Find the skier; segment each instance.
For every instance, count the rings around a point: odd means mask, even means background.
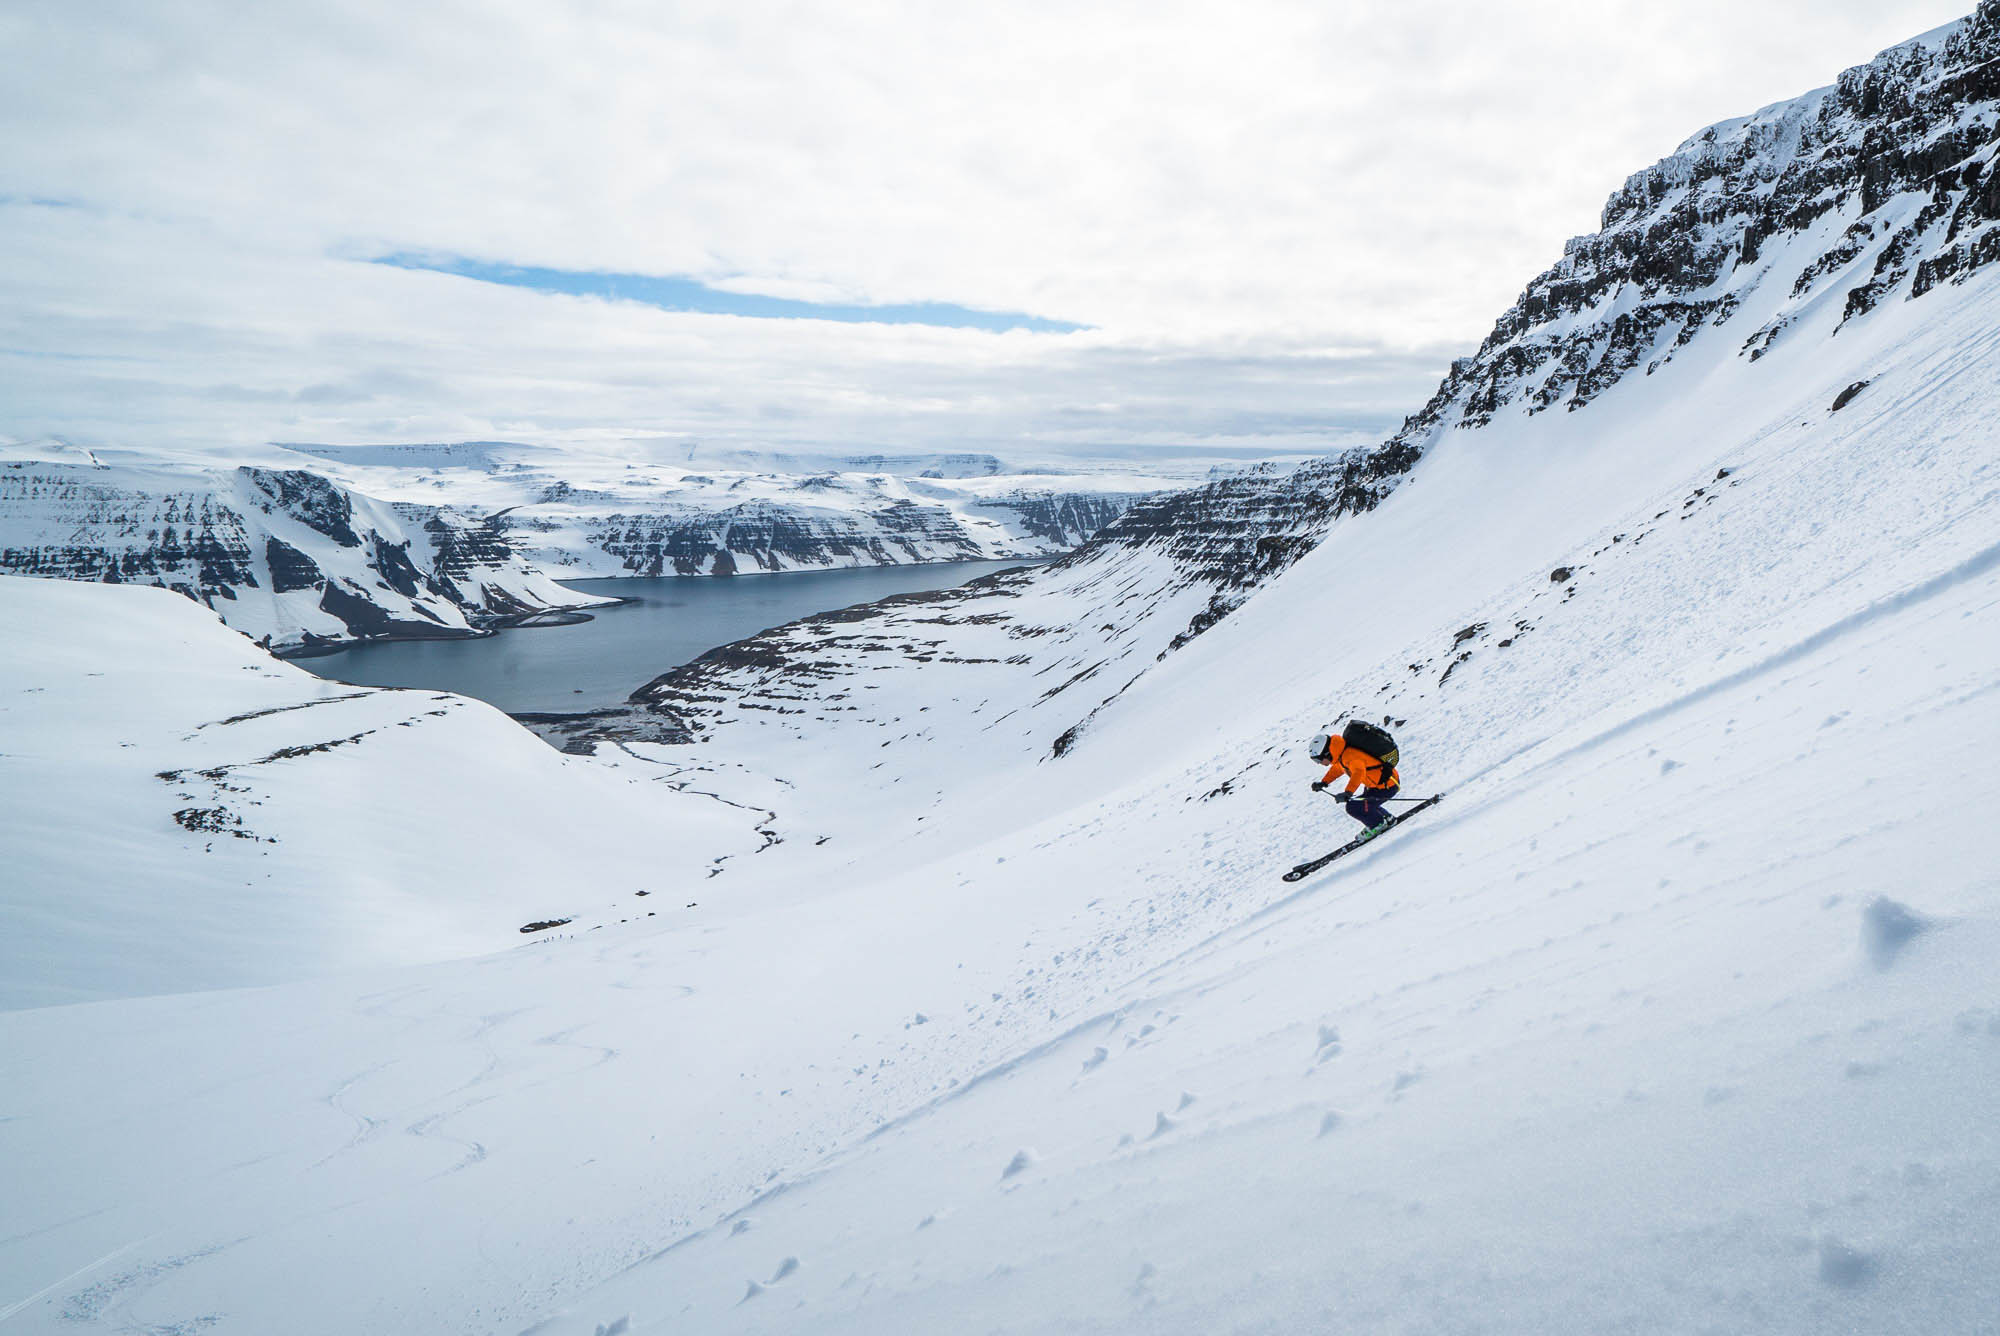
[[[1383,804],[1400,790],[1400,776],[1397,771],[1398,749],[1388,733],[1364,721],[1353,720],[1337,735],[1322,732],[1313,739],[1311,759],[1329,767],[1325,775],[1310,786],[1315,793],[1324,792],[1336,778],[1345,777],[1343,795],[1346,812],[1363,825],[1367,834],[1375,834],[1390,816]]]

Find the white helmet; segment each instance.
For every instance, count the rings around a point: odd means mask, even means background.
[[[1314,736],[1310,753],[1310,758],[1316,760],[1329,757],[1331,753],[1332,734],[1321,733]]]

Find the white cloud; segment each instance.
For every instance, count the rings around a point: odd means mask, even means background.
[[[1799,92],[1970,3],[1473,3],[935,4],[369,3],[17,3],[0,16],[0,196],[78,201],[88,208],[0,207],[0,429],[112,438],[296,439],[652,431],[894,442],[1278,433],[1390,424],[1421,403],[1446,357],[1470,344],[1620,180],[1706,123]],[[1094,331],[1060,338],[670,315],[345,263],[335,257],[416,249],[536,266],[687,275],[737,290],[831,300],[940,301],[1081,322]]]

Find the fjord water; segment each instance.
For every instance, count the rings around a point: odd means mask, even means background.
[[[481,699],[510,712],[572,711],[617,704],[650,679],[715,647],[806,616],[908,592],[951,588],[992,572],[1032,563],[1011,559],[721,577],[607,578],[566,582],[580,592],[624,599],[624,603],[592,609],[592,620],[574,625],[517,628],[479,639],[394,641],[359,644],[331,655],[297,661],[321,677],[362,685],[440,689]]]

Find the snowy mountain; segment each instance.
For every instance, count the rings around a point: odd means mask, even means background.
[[[1790,340],[1811,346],[1821,365],[1854,364],[1853,378],[1826,397],[1860,394],[1871,372],[1864,359],[1828,357],[1820,344],[1853,329],[1873,310],[1966,282],[2000,255],[2000,10],[1986,4],[1973,17],[1891,49],[1825,88],[1704,131],[1626,183],[1605,206],[1602,232],[1570,242],[1560,263],[1538,276],[1471,357],[1457,361],[1433,398],[1383,445],[1282,472],[1266,468],[1140,504],[1035,587],[1043,596],[1024,609],[990,586],[970,596],[984,619],[1010,622],[1011,661],[1031,675],[1060,677],[1063,690],[1036,702],[1052,745],[1060,750],[1154,663],[1218,622],[1260,585],[1316,547],[1337,519],[1376,507],[1452,429],[1513,431],[1554,406],[1579,411],[1633,376],[1652,377],[1696,347],[1705,371],[1726,358],[1753,364]],[[733,674],[734,649],[662,677],[633,698],[681,732],[764,691],[768,664],[780,658],[821,674],[830,647],[890,640],[874,623],[847,621],[831,640],[816,627],[779,629]],[[933,646],[916,639],[917,663]]]
[[[8,978],[59,987],[43,962],[94,956],[68,994],[107,1001],[0,1013],[0,1319],[26,1331],[882,1332],[1981,1332],[2000,1308],[2000,1048],[1999,773],[1989,759],[2000,725],[2000,267],[1987,262],[2000,0],[1889,53],[1825,90],[1694,138],[1547,273],[1390,443],[1299,470],[1237,476],[1135,509],[1073,556],[1033,573],[814,618],[729,647],[645,687],[629,711],[559,727],[564,759],[477,706],[317,684],[253,656],[191,604],[146,591],[4,581],[0,775],[5,847],[38,876],[9,906]],[[371,883],[404,923],[427,898],[473,939],[500,910],[573,920],[476,959],[344,954],[351,969],[236,991],[119,998],[118,978],[193,988],[264,949],[296,898],[319,924]],[[1410,794],[1444,792],[1439,806],[1296,887],[1278,874],[1348,836],[1353,823],[1307,788],[1306,736],[1351,713],[1392,721]],[[108,947],[87,896],[143,907],[150,859],[179,858],[162,897],[210,928],[193,970],[161,912]]]
[[[372,636],[433,637],[472,635],[485,628],[604,601],[565,589],[520,558],[496,523],[435,505],[385,503],[341,487],[311,472],[254,467],[206,468],[170,463],[148,466],[17,458],[0,460],[0,572],[77,580],[155,585],[174,590],[219,612],[230,625],[273,648],[294,648]]]
[[[1918,300],[1941,283],[1961,283],[2000,257],[2000,174],[1995,171],[1997,105],[2000,101],[2000,16],[1984,5],[1973,17],[1891,49],[1821,90],[1706,129],[1664,160],[1630,178],[1605,206],[1600,233],[1571,241],[1561,262],[1538,277],[1489,334],[1476,357],[1461,361],[1417,422],[1478,425],[1508,407],[1579,409],[1636,370],[1651,375],[1697,337],[1731,338],[1751,361],[1763,356],[1827,303],[1839,308],[1830,336],[1884,302]]]
[[[490,515],[525,557],[544,568],[585,576],[721,574],[1055,555],[1076,547],[1136,501],[1162,490],[1189,486],[1198,478],[1141,463],[1065,473],[1012,473],[993,455],[886,456],[729,451],[640,443],[557,450],[498,442],[436,446],[293,446],[288,448],[355,489],[404,501],[441,503]]]

